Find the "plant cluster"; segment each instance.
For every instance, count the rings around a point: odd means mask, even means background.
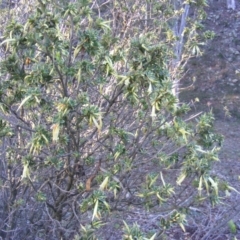
[[[92,1],[88,0],[68,1],[47,1],[37,0],[34,6],[25,4],[25,15],[12,15],[21,5],[11,10],[8,24],[3,31],[0,81],[0,131],[2,151],[1,156],[1,210],[0,234],[6,239],[106,239],[104,229],[118,219],[125,219],[124,226],[122,220],[119,232],[123,239],[146,239],[150,233],[141,230],[125,217],[129,211],[140,211],[157,216],[156,227],[149,239],[161,236],[172,226],[179,225],[184,231],[190,206],[208,201],[215,205],[219,200],[218,179],[210,174],[212,163],[218,160],[217,156],[222,137],[213,132],[213,117],[211,113],[189,116],[190,105],[181,103],[173,90],[182,73],[185,62],[193,55],[200,53],[200,45],[212,34],[208,32],[204,33],[200,23],[204,16],[205,1],[184,2],[182,6],[176,1]],[[176,64],[176,44],[179,40],[174,31],[183,12],[184,8],[189,3],[192,7],[193,20],[187,19],[184,35],[185,46],[182,50],[182,56]]]

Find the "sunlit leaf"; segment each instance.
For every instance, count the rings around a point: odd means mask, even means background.
[[[186,173],[180,173],[182,174],[178,177],[177,182],[178,185],[182,185],[181,184],[185,179],[187,177]]]
[[[57,142],[59,138],[59,134],[60,128],[59,124],[53,124],[52,127],[52,137],[53,141],[56,141]]]
[[[99,187],[100,190],[102,190],[106,189],[108,184],[109,179],[108,175],[104,180]]]
[[[93,213],[92,220],[92,222],[95,218],[99,219],[98,210],[99,201],[97,200],[96,200]]]
[[[198,192],[199,190],[199,194],[201,197],[201,192],[203,189],[202,185],[203,183],[202,184],[203,177],[201,176],[199,181]]]
[[[179,223],[179,225],[184,232],[186,232],[185,225],[184,227],[183,223]]]
[[[166,186],[162,173],[163,172],[160,172],[160,176],[164,187],[165,186]]]
[[[29,165],[27,162],[25,165],[24,163],[22,175],[22,179],[28,178],[29,180],[30,178],[30,172]]]
[[[156,117],[156,108],[154,104],[152,107],[151,116],[153,119]]]
[[[20,108],[33,96],[31,95],[30,95],[25,98],[23,100],[19,106],[17,110],[18,112]]]

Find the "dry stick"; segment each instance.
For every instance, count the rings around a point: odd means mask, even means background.
[[[52,222],[56,223],[59,227],[59,229],[64,231],[67,232],[71,233],[75,233],[75,230],[69,230],[65,228],[62,227],[61,223],[57,220],[52,218],[52,217],[48,210],[47,204],[45,202],[45,208],[48,216]]]
[[[75,205],[74,207],[76,200],[72,202],[72,209],[74,214],[76,218],[79,223],[80,225],[81,223],[81,221],[79,219],[75,210]]]

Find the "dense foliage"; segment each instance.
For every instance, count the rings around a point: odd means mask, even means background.
[[[182,75],[185,62],[193,55],[200,54],[200,45],[212,36],[212,32],[203,32],[201,21],[204,17],[205,1],[189,1],[180,6],[178,1],[91,1],[87,0],[71,1],[38,1],[2,11],[7,23],[3,30],[0,85],[0,131],[2,151],[1,158],[1,235],[8,239],[107,239],[112,235],[112,239],[142,239],[147,236],[151,238],[163,236],[168,228],[177,224],[183,229],[191,206],[210,200],[213,205],[219,201],[218,182],[210,173],[212,163],[218,159],[217,155],[222,138],[213,132],[213,117],[211,113],[189,116],[190,105],[180,103],[174,90]],[[176,59],[176,49],[179,45],[180,38],[175,33],[175,29],[186,5],[191,6],[192,20],[186,22],[182,40],[185,44],[181,51],[181,58]],[[127,216],[139,211],[155,218],[155,227],[150,232],[138,228]],[[123,235],[114,238],[114,231]]]

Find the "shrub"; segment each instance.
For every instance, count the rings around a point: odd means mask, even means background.
[[[133,222],[127,220],[127,213],[141,211],[158,219],[157,227],[150,238],[160,235],[171,226],[178,225],[184,230],[189,206],[209,200],[213,203],[218,203],[218,181],[210,173],[212,163],[218,160],[217,155],[222,138],[213,132],[213,117],[211,113],[194,116],[189,116],[190,105],[180,103],[173,90],[175,82],[181,74],[184,63],[191,55],[200,52],[196,39],[199,34],[194,24],[188,23],[186,30],[186,47],[183,51],[185,56],[176,63],[175,52],[175,44],[178,40],[172,29],[183,10],[176,9],[167,1],[148,3],[130,1],[125,5],[120,1],[98,3],[85,0],[73,2],[39,0],[34,7],[26,6],[27,15],[13,17],[4,31],[4,38],[1,44],[4,54],[1,63],[0,101],[1,115],[0,128],[2,143],[2,194],[1,213],[3,221],[2,234],[8,239],[99,239],[107,233],[102,230],[120,218],[125,220],[125,231],[119,230],[124,239],[143,238],[148,231],[141,232],[137,225],[127,226]],[[196,11],[202,16],[199,6]],[[100,237],[95,236],[96,231]]]

